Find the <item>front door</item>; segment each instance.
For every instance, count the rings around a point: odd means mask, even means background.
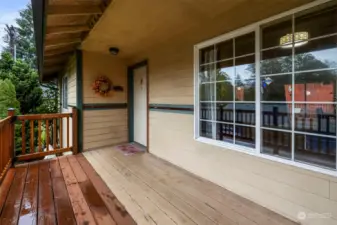
[[[147,146],[147,66],[143,66],[133,70],[133,89],[134,87],[133,95],[134,103],[133,107],[134,111],[133,115],[134,127],[134,142],[136,142],[144,146]]]

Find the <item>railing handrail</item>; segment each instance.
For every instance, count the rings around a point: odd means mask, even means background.
[[[0,128],[1,128],[6,124],[11,122],[12,118],[12,116],[9,116],[1,120],[0,121]]]
[[[32,114],[22,115],[16,116],[16,119],[21,121],[22,120],[37,120],[54,119],[70,117],[72,116],[72,113],[56,113],[54,114]]]

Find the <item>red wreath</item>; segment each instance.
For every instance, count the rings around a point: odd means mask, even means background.
[[[92,89],[96,92],[95,93],[103,96],[107,96],[111,89],[111,81],[105,76],[101,76],[97,78],[92,85]]]

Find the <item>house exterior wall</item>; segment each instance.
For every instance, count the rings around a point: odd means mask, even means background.
[[[193,114],[159,111],[150,111],[149,120],[149,152],[180,167],[217,184],[227,189],[289,218],[307,225],[332,225],[337,224],[337,177],[323,174],[265,159],[228,149],[198,142],[194,138],[194,119]],[[193,52],[196,41],[182,43],[178,42],[166,43],[161,47],[138,56],[134,63],[146,58],[149,63],[149,98],[150,104],[194,105],[194,69]],[[304,220],[299,220],[300,212],[305,212],[308,217]],[[205,33],[200,34],[200,41],[204,40]],[[223,30],[219,29],[218,35],[222,34]],[[192,39],[198,39],[195,35]]]
[[[153,154],[191,172],[215,183],[281,214],[293,220],[298,220],[298,213],[302,212],[311,213],[325,213],[332,218],[311,219],[305,220],[303,224],[337,224],[337,178],[282,164],[235,151],[206,144],[195,141],[193,137],[194,131],[194,119],[193,114],[188,114],[154,111],[150,111],[149,120],[149,151]],[[193,104],[194,100],[193,67],[193,44],[184,47],[177,45],[149,56],[149,76],[150,104]],[[177,53],[173,54],[175,49]]]
[[[112,56],[88,52],[83,52],[83,124],[83,149],[84,151],[110,145],[113,145],[126,142],[128,141],[127,116],[127,110],[126,105],[127,101],[127,68],[125,62]],[[92,89],[92,84],[98,76],[105,76],[109,78],[114,85],[123,87],[123,91],[120,92],[112,91],[106,96],[101,96],[95,93]],[[123,103],[125,106],[119,106]]]
[[[75,107],[77,106],[77,101],[76,94],[77,96],[76,81],[77,77],[76,64],[76,58],[72,57],[69,62],[63,74],[61,75],[60,80],[59,91],[60,89],[60,107],[61,113],[67,113],[72,111],[72,106]],[[67,106],[63,105],[63,92],[62,85],[63,79],[66,75],[67,76],[68,88],[68,104]],[[65,119],[62,119],[62,148],[68,147],[67,146],[67,119],[63,118]],[[69,146],[72,146],[73,143],[72,138],[72,133],[73,129],[72,124],[72,118],[69,118]]]

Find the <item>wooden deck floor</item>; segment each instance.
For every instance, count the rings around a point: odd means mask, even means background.
[[[175,225],[185,224],[192,225],[211,225],[215,224],[232,225],[236,224],[245,225],[294,225],[295,223],[269,210],[258,205],[212,183],[191,174],[151,155],[146,153],[142,154],[140,153],[129,156],[125,156],[112,147],[85,153],[83,154],[103,179],[114,194],[118,198],[138,224]]]
[[[121,204],[112,193],[101,178],[97,174],[85,158],[81,155],[62,157],[47,161],[47,160],[24,164],[9,170],[3,182],[0,187],[0,225],[14,224],[31,225],[38,224],[45,225],[49,224],[70,225],[76,224],[85,225],[93,224],[116,225],[134,225],[136,224]]]

